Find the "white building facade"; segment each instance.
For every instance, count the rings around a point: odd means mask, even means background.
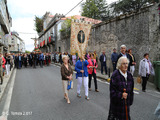
[[[7,4],[7,0],[0,0],[0,53],[5,53],[9,52],[10,46],[11,37],[10,28],[12,25],[12,19],[9,13]]]
[[[10,52],[13,53],[25,53],[25,42],[20,38],[18,33],[16,32],[12,32],[11,41],[11,45]]]

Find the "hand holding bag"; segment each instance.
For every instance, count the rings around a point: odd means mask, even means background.
[[[68,90],[73,89],[73,81],[71,80],[72,81],[68,81],[67,91]]]

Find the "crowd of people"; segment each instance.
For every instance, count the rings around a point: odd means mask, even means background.
[[[121,45],[120,48],[120,54],[117,53],[115,48],[114,50],[113,48],[113,52],[111,56],[111,59],[113,67],[113,73],[111,77],[110,86],[110,104],[108,120],[124,120],[126,119],[131,120],[130,115],[130,107],[133,103],[134,93],[133,94],[134,84],[134,79],[133,77],[135,69],[136,64],[136,60],[134,55],[132,54],[132,50],[127,48],[125,45]],[[72,75],[73,77],[73,71],[70,62],[75,66],[76,75],[77,81],[77,97],[81,99],[81,89],[82,83],[83,83],[85,91],[85,99],[89,101],[89,91],[91,91],[91,83],[92,77],[94,78],[95,90],[97,92],[99,92],[97,83],[96,74],[96,70],[98,66],[98,57],[95,50],[95,52],[93,53],[87,53],[80,58],[79,59],[78,54],[73,55],[63,54],[62,59],[61,73],[63,86],[64,93],[64,97],[70,105],[70,101],[67,88],[68,82],[73,80]],[[144,57],[140,62],[139,69],[139,75],[141,76],[142,80],[142,90],[144,93],[146,89],[146,85],[150,75],[154,75],[154,70],[150,60],[149,59],[149,54],[145,52]],[[103,74],[103,69],[105,69],[105,74],[107,74],[107,57],[105,53],[105,51],[103,51],[99,58],[100,63],[101,67],[101,74]]]
[[[4,76],[6,72],[6,77],[8,77],[9,73],[13,67],[18,68],[16,69],[21,69],[23,67],[28,68],[26,67],[30,67],[37,68],[35,67],[39,65],[41,67],[45,66],[49,66],[51,63],[51,53],[34,52],[33,52],[29,54],[24,53],[26,54],[24,54],[20,53],[22,54],[8,53],[3,54],[5,55],[0,54],[0,58],[2,58],[2,65],[3,71],[2,69],[3,73],[2,71],[3,76]]]
[[[34,52],[33,52],[29,54],[14,54],[13,56],[14,60],[15,68],[20,69],[24,66],[26,68],[30,66],[31,67],[36,68],[37,65],[38,67],[38,65],[43,68],[43,66],[49,66],[51,63],[51,53]]]
[[[83,82],[85,93],[85,99],[89,101],[90,100],[89,95],[89,91],[92,91],[91,86],[92,77],[94,78],[95,92],[99,92],[97,82],[96,70],[98,67],[98,63],[100,60],[101,70],[101,74],[103,74],[103,69],[105,70],[105,74],[107,74],[107,57],[104,50],[100,56],[97,55],[96,51],[92,52],[94,53],[89,52],[85,54],[79,59],[78,54],[71,55],[67,52],[63,53],[58,52],[52,53],[33,52],[29,54],[12,54],[8,53],[4,54],[5,55],[0,54],[0,58],[2,58],[3,76],[6,71],[6,77],[8,77],[9,73],[13,67],[20,69],[24,66],[25,68],[30,67],[37,68],[35,67],[39,65],[42,69],[44,65],[45,66],[50,66],[51,62],[63,64],[61,66],[62,86],[63,84],[64,97],[67,101],[68,104],[70,104],[68,83],[73,80],[73,70],[71,66],[75,66],[76,75],[77,81],[77,97],[81,99],[81,88]],[[110,104],[108,120],[123,120],[127,118],[130,120],[130,107],[133,103],[133,96],[134,81],[133,77],[135,69],[136,64],[136,60],[133,54],[131,49],[127,49],[126,45],[120,45],[120,54],[117,53],[116,49],[113,49],[113,52],[111,56],[111,59],[113,67],[113,72],[111,77],[110,86]],[[149,54],[145,52],[144,57],[140,62],[139,67],[139,74],[142,79],[142,91],[145,92],[148,79],[149,79],[150,75],[154,75],[154,69],[150,60],[149,59]],[[126,116],[126,109],[128,113]],[[127,108],[123,107],[126,105]]]

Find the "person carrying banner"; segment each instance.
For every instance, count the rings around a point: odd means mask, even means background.
[[[85,93],[85,99],[88,100],[89,100],[88,93],[88,71],[87,67],[89,63],[88,62],[85,58],[84,59],[85,55],[82,55],[81,59],[80,59],[76,62],[75,69],[76,73],[77,71],[76,77],[78,81],[77,84],[77,97],[81,98],[81,93],[80,95],[81,90],[82,82],[84,83]]]

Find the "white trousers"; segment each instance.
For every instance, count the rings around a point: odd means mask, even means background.
[[[135,70],[135,66],[130,66],[130,71],[133,76]]]
[[[9,74],[10,68],[10,64],[6,64],[5,66],[6,68],[6,72],[8,76]]]
[[[83,79],[82,81],[82,77],[78,77],[77,80],[78,80],[77,83],[77,93],[80,94],[81,90],[82,82],[83,82],[85,90],[85,96],[88,96],[88,77],[83,77]]]

